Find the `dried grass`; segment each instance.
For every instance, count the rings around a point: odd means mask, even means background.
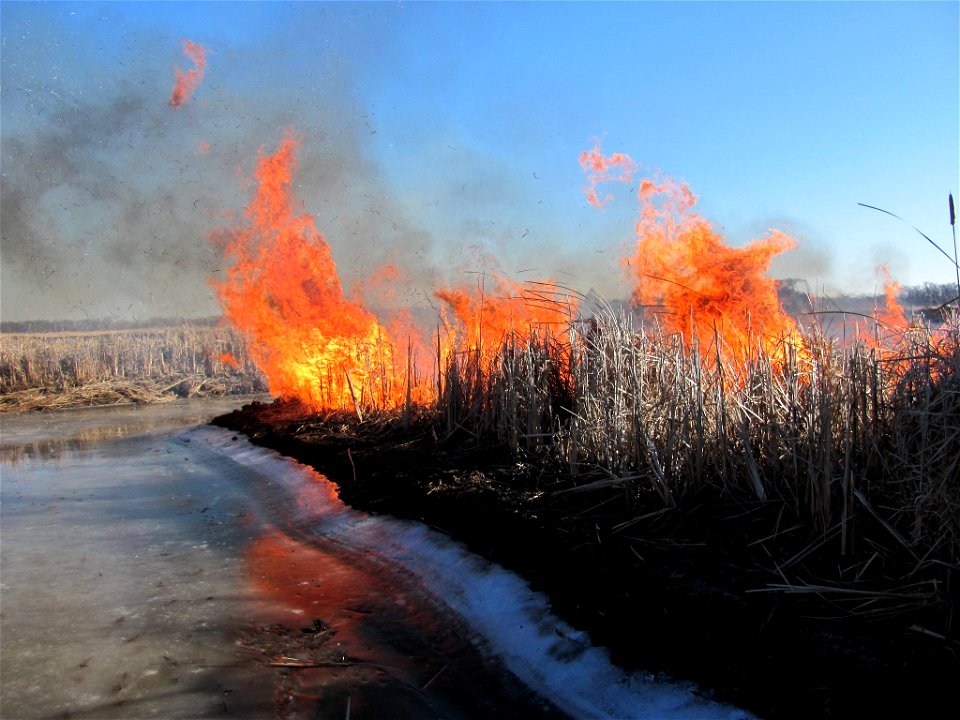
[[[881,346],[871,337],[840,343],[813,329],[800,346],[784,343],[773,359],[758,342],[734,362],[717,335],[710,347],[691,346],[684,337],[663,334],[629,314],[604,308],[592,319],[570,318],[567,327],[542,327],[506,337],[482,363],[477,352],[456,352],[442,358],[438,342],[437,398],[432,402],[409,401],[400,409],[387,409],[369,384],[396,385],[402,380],[370,374],[353,395],[355,413],[366,428],[431,416],[438,437],[507,447],[523,461],[565,467],[571,482],[563,489],[602,494],[597,503],[612,520],[597,533],[630,533],[710,497],[742,506],[744,516],[754,508],[774,507],[774,526],[757,524],[742,546],[766,551],[774,578],[768,589],[857,599],[843,605],[848,611],[883,616],[921,606],[950,608],[947,590],[960,568],[960,323],[956,315],[936,332],[916,327]],[[0,353],[0,412],[126,402],[161,402],[176,396],[262,391],[266,384],[245,353],[240,337],[229,329],[189,327],[81,334],[4,335]],[[419,375],[408,353],[403,382]],[[949,633],[950,611],[942,625],[929,631]],[[239,368],[221,359],[232,352]]]
[[[813,332],[800,347],[787,344],[776,362],[758,344],[734,363],[718,340],[712,348],[690,347],[681,336],[664,336],[630,315],[607,310],[588,321],[574,320],[562,336],[553,328],[535,329],[527,338],[506,337],[486,374],[471,355],[453,356],[445,369],[437,415],[450,434],[461,432],[479,442],[502,442],[527,459],[564,464],[576,480],[567,490],[617,494],[631,517],[606,530],[612,533],[708,494],[746,505],[779,505],[777,528],[761,527],[746,543],[781,544],[792,549],[774,567],[778,590],[873,596],[877,600],[856,611],[883,615],[896,606],[947,604],[949,573],[960,572],[960,325],[955,317],[936,332],[918,327],[884,342],[883,349],[869,338],[843,344]],[[805,576],[841,561],[854,569],[828,581]],[[792,546],[778,529],[782,518],[792,518],[792,538]],[[921,582],[926,589],[920,594],[891,590]]]
[[[210,396],[266,391],[265,380],[246,355],[242,340],[236,332],[228,328],[185,326],[148,329],[59,333],[4,334],[0,343],[0,412],[18,412],[104,404],[163,402],[177,397]],[[224,358],[229,354],[235,359],[235,365]]]

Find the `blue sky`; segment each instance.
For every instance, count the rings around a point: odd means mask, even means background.
[[[206,238],[246,204],[257,149],[274,149],[289,126],[302,136],[297,190],[334,251],[347,285],[387,261],[408,267],[407,299],[422,303],[433,286],[495,262],[517,277],[554,276],[583,291],[593,287],[612,297],[628,294],[617,260],[630,243],[637,204],[630,187],[607,186],[615,201],[601,211],[587,205],[577,155],[601,138],[604,152],[629,153],[644,173],[663,172],[688,183],[700,199],[699,211],[737,245],[777,227],[795,236],[800,248],[774,262],[774,276],[805,278],[814,291],[853,292],[876,290],[883,262],[903,284],[953,281],[953,268],[909,227],[856,203],[880,206],[902,216],[948,248],[947,194],[960,190],[960,3],[756,3],[25,3],[1,3],[2,66],[2,317],[6,320],[95,316],[209,315],[217,311],[206,280],[222,264]],[[174,67],[191,67],[179,46],[187,38],[208,48],[206,76],[192,98],[179,110],[168,107]]]

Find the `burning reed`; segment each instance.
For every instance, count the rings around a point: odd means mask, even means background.
[[[956,317],[938,331],[910,328],[879,347],[869,338],[844,345],[823,336],[790,336],[770,352],[757,341],[745,358],[731,358],[719,339],[707,346],[645,327],[633,315],[607,310],[593,319],[573,321],[564,335],[539,330],[523,341],[507,338],[485,374],[469,361],[451,360],[436,413],[449,432],[464,428],[477,442],[504,443],[528,461],[565,466],[571,479],[565,491],[603,491],[620,504],[620,519],[604,531],[617,534],[648,518],[705,502],[737,503],[744,508],[776,508],[775,521],[752,540],[792,550],[774,559],[780,591],[810,588],[814,572],[832,572],[830,579],[818,574],[817,593],[835,593],[854,602],[857,612],[881,614],[933,604],[946,609],[945,578],[960,565],[960,330]],[[903,585],[895,600],[872,592]],[[802,529],[789,540],[779,536],[797,522]]]
[[[648,520],[695,506],[730,507],[763,519],[747,541],[765,551],[780,590],[834,593],[856,601],[855,612],[883,615],[903,605],[947,607],[946,576],[960,567],[960,423],[960,335],[956,315],[937,331],[911,326],[896,301],[897,288],[888,282],[886,307],[841,342],[818,327],[804,329],[784,311],[767,271],[772,258],[795,243],[776,231],[741,248],[733,248],[695,209],[697,198],[687,185],[666,179],[639,182],[635,251],[621,262],[634,283],[631,314],[602,308],[591,316],[580,308],[576,293],[548,281],[520,284],[496,273],[482,274],[478,286],[434,289],[440,316],[435,332],[383,320],[341,284],[330,246],[293,190],[298,140],[289,133],[274,154],[260,153],[254,175],[257,185],[242,221],[211,236],[228,261],[222,276],[212,283],[226,317],[243,334],[250,357],[265,372],[272,394],[298,400],[312,411],[408,422],[414,410],[437,438],[502,449],[522,462],[562,468],[567,491],[613,493],[601,502],[609,512],[619,500],[616,522],[601,529],[610,535],[636,531]],[[599,146],[581,156],[588,202],[602,207],[599,183],[631,181],[637,166],[626,154],[602,155]],[[950,612],[936,632],[949,632]]]

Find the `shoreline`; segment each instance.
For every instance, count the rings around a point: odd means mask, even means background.
[[[0,416],[86,408],[160,404],[187,399],[216,399],[249,396],[265,396],[265,386],[241,377],[224,376],[212,378],[201,375],[176,376],[162,378],[140,378],[107,380],[70,387],[37,387],[0,394]]]
[[[253,441],[313,467],[337,484],[342,501],[359,510],[421,521],[465,544],[470,550],[515,572],[550,598],[555,613],[608,649],[615,664],[697,683],[707,695],[768,718],[844,717],[854,714],[923,714],[933,717],[942,703],[950,701],[960,673],[956,641],[923,633],[924,609],[875,620],[852,615],[830,597],[811,591],[780,592],[767,545],[752,541],[758,527],[779,521],[777,503],[747,505],[713,492],[685,500],[682,508],[623,518],[607,504],[624,493],[616,487],[574,492],[566,468],[528,462],[502,447],[478,446],[467,433],[445,437],[426,419],[360,422],[346,415],[317,416],[296,403],[279,401],[269,404],[256,402],[214,420],[214,424],[244,433]]]

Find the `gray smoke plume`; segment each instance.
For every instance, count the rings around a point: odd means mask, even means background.
[[[367,283],[368,304],[431,306],[434,287],[473,281],[477,273],[496,268],[519,279],[550,276],[581,288],[623,288],[617,246],[630,235],[632,207],[618,224],[590,211],[591,233],[553,221],[558,205],[583,204],[580,172],[573,157],[550,168],[511,168],[508,161],[472,147],[451,128],[429,128],[396,108],[369,109],[358,99],[356,59],[371,27],[383,37],[395,33],[390,13],[382,12],[382,27],[364,16],[361,32],[336,32],[336,21],[348,28],[362,6],[294,5],[289,23],[263,28],[254,36],[217,43],[200,36],[188,38],[206,47],[206,75],[194,94],[178,109],[169,105],[175,67],[192,66],[181,50],[183,38],[124,24],[122,2],[74,19],[71,5],[3,3],[0,7],[3,22],[0,160],[0,282],[2,320],[193,317],[220,313],[208,279],[220,277],[224,260],[208,239],[211,231],[241,225],[258,153],[273,153],[289,129],[302,139],[293,189],[332,248],[345,289],[390,265],[397,269],[398,284],[386,295]],[[375,139],[416,159],[409,182],[387,177],[370,148]],[[572,177],[568,195],[546,192],[545,187],[569,167]],[[323,30],[323,42],[290,42],[310,26]],[[530,127],[516,142],[536,141],[540,129]],[[103,27],[90,28],[101,21],[113,33],[114,42],[103,45]],[[278,77],[277,67],[304,69]]]
[[[206,79],[194,96],[179,109],[168,106],[174,65],[185,65],[176,37],[137,37],[112,50],[124,59],[100,69],[105,75],[93,79],[70,68],[72,61],[96,51],[52,17],[4,4],[0,214],[0,269],[2,273],[2,316],[3,320],[104,318],[197,317],[220,312],[208,283],[224,263],[207,239],[212,230],[241,223],[258,149],[272,153],[289,127],[304,139],[294,188],[333,246],[346,278],[369,271],[390,259],[411,260],[428,257],[429,235],[404,219],[379,180],[376,168],[363,157],[361,139],[370,124],[350,94],[349,71],[336,63],[304,84],[279,87],[270,73],[270,55],[281,42],[251,58],[252,51],[211,52]],[[236,72],[241,66],[263,68],[261,77]],[[427,262],[408,262],[423,277]]]

